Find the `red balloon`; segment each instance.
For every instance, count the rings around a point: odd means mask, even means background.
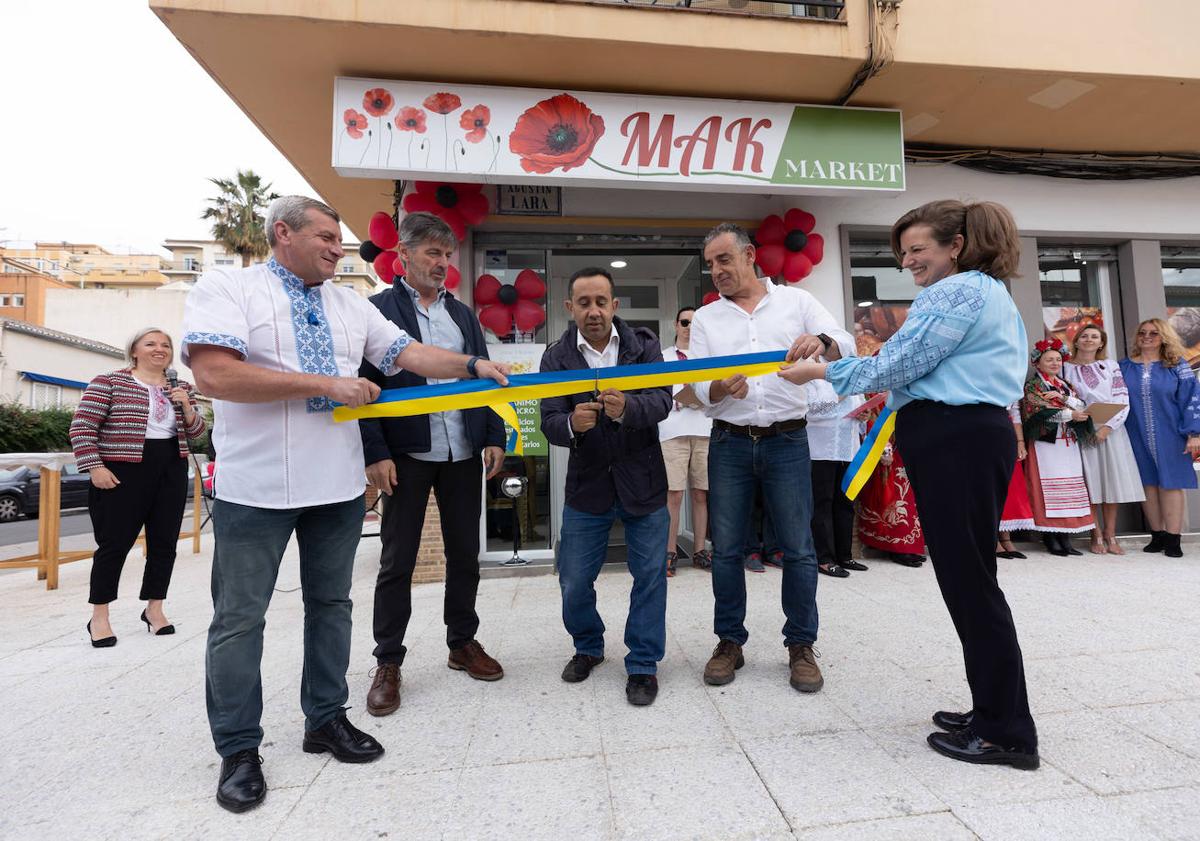
[[[807,234],[811,232],[815,226],[815,217],[812,215],[798,208],[792,208],[787,211],[783,220],[785,228],[789,230],[798,229]]]
[[[756,263],[761,268],[765,275],[774,277],[780,274],[783,270],[785,257],[790,253],[782,244],[767,244],[759,247],[756,253]]]
[[[784,262],[783,277],[789,283],[801,280],[809,275],[813,268],[813,264],[803,252],[789,252]]]
[[[459,185],[458,202],[455,207],[465,222],[469,225],[476,225],[483,221],[488,214],[489,208],[487,197],[479,192],[467,192],[460,188],[467,185]]]
[[[720,299],[720,294],[714,291],[710,291],[703,296],[702,301],[702,307]]]
[[[386,250],[394,248],[399,242],[397,228],[390,215],[385,212],[381,211],[373,214],[369,222],[369,240],[381,249]]]
[[[490,330],[498,337],[505,337],[511,333],[513,324],[512,310],[508,307],[500,305],[492,305],[484,308],[479,314],[479,320],[482,326]]]
[[[515,319],[518,329],[523,332],[531,332],[537,329],[545,320],[545,311],[541,306],[531,301],[521,299],[515,304]]]
[[[781,243],[786,235],[787,230],[783,219],[777,215],[769,215],[764,219],[755,233],[755,239],[760,245],[775,244]]]
[[[391,284],[395,275],[394,264],[398,257],[395,251],[384,251],[377,256],[373,262],[374,270],[381,281],[388,284]]]
[[[811,232],[808,236],[808,240],[801,252],[808,258],[813,265],[820,263],[823,258],[823,249],[824,241],[821,235]]]
[[[474,292],[474,298],[477,305],[486,305],[497,304],[499,301],[499,292],[501,285],[500,281],[494,276],[489,274],[484,274],[477,279]]]
[[[398,278],[402,278],[407,274],[401,257],[397,256],[392,265],[394,276]]]
[[[530,269],[525,269],[518,274],[514,285],[519,296],[524,299],[531,300],[541,299],[547,293],[545,284],[537,273]]]
[[[457,267],[453,265],[449,265],[447,269],[446,276],[444,284],[446,288],[452,291],[457,289],[461,282],[461,275]]]

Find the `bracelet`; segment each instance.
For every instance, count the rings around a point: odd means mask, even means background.
[[[471,356],[466,363],[466,369],[470,377],[474,378],[478,378],[477,369],[477,364],[482,358],[478,356]]]

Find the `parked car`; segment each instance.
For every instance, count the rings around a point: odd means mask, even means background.
[[[20,467],[12,470],[0,471],[0,522],[13,522],[22,516],[37,518],[39,511],[41,487],[40,471],[30,467]],[[61,473],[61,510],[87,507],[90,475],[81,471],[73,464],[63,466]]]

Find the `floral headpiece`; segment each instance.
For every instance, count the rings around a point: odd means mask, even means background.
[[[1070,360],[1070,352],[1061,340],[1057,338],[1040,340],[1035,344],[1034,348],[1030,353],[1031,362],[1035,364],[1039,361],[1042,355],[1047,351],[1055,351],[1059,353],[1064,361]]]

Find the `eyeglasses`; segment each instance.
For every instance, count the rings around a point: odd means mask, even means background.
[[[689,327],[691,323],[691,319],[680,319],[679,322],[680,326],[685,327]]]
[[[1160,333],[1157,331],[1153,331],[1149,332],[1145,331],[1139,331],[1137,334],[1138,337],[1144,337],[1148,338],[1159,337]]]

